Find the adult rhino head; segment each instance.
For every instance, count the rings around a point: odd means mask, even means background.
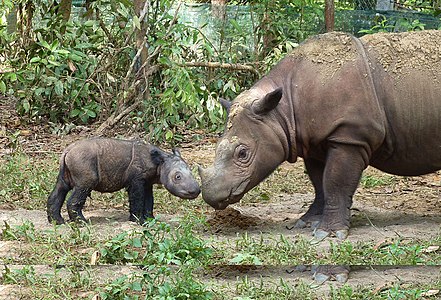
[[[282,88],[254,88],[242,93],[231,103],[225,100],[220,101],[227,110],[228,117],[224,134],[217,143],[215,158],[213,165],[206,169],[199,168],[199,172],[202,182],[202,194],[204,201],[216,209],[224,209],[230,204],[238,202],[244,195],[248,191],[254,187],[269,175],[285,160],[295,161],[296,156],[295,149],[295,142],[293,148],[294,132],[293,123],[283,112],[281,100],[283,96]]]

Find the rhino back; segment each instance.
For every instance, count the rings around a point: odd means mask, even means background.
[[[133,159],[133,147],[134,143],[130,141],[119,140],[100,138],[95,139],[81,140],[68,148],[65,157],[65,163],[70,173],[74,185],[83,188],[88,188],[102,192],[113,192],[119,190],[127,185],[127,173]]]
[[[415,32],[388,34],[383,33],[365,36],[360,39],[364,44],[370,59],[376,92],[384,109],[387,121],[387,133],[386,138],[378,156],[373,158],[372,164],[378,168],[391,173],[402,175],[418,175],[441,169],[441,48],[441,31],[423,31]]]

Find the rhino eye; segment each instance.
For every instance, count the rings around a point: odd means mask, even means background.
[[[182,177],[180,173],[176,173],[175,176],[175,180],[178,181],[182,179]]]
[[[238,147],[237,158],[240,160],[245,160],[248,156],[248,151],[245,147],[241,146]]]
[[[245,149],[241,149],[238,154],[238,157],[242,159],[246,158],[247,153]]]

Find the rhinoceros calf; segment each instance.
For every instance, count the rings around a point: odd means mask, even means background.
[[[383,33],[367,35],[359,39],[347,34],[334,32],[313,37],[303,43],[276,65],[271,71],[248,90],[243,92],[231,103],[226,104],[229,114],[224,134],[218,142],[213,166],[199,170],[202,181],[202,194],[205,201],[216,209],[223,209],[230,204],[239,201],[245,193],[259,183],[284,161],[293,162],[302,156],[308,174],[315,190],[315,198],[309,209],[296,224],[300,227],[314,225],[316,237],[323,238],[333,233],[340,239],[346,238],[350,224],[350,210],[353,195],[359,183],[363,170],[369,165],[392,174],[409,176],[425,174],[441,169],[441,30],[403,33]]]
[[[173,154],[167,153],[156,147],[138,140],[133,141],[104,138],[94,138],[79,141],[67,147],[61,155],[59,175],[54,189],[48,198],[47,207],[48,222],[65,223],[60,213],[68,191],[73,190],[71,195],[67,202],[68,215],[71,220],[85,220],[81,210],[92,190],[102,192],[115,192],[125,187],[128,192],[129,198],[130,220],[142,223],[148,218],[153,217],[153,184],[160,183],[171,193],[176,196],[187,199],[196,198],[200,192],[200,188],[191,171],[178,150],[173,150]]]

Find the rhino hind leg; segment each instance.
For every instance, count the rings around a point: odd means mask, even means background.
[[[308,158],[309,159],[305,159],[305,166],[309,177],[314,187],[315,193],[315,198],[313,202],[310,206],[308,210],[297,222],[294,227],[299,228],[309,227],[316,228],[319,224],[323,216],[324,202],[323,179],[323,175],[325,167],[324,163],[317,160]]]
[[[59,176],[55,187],[51,193],[48,199],[47,204],[47,215],[49,223],[55,222],[58,225],[66,223],[61,215],[61,209],[64,203],[67,194],[71,189],[67,184],[62,181]]]
[[[345,239],[348,234],[350,223],[350,208],[352,204],[352,198],[358,185],[362,173],[367,165],[365,161],[367,157],[367,155],[363,147],[341,144],[335,144],[330,147],[328,151],[323,177],[324,206],[322,219],[318,226],[314,232],[314,236],[320,240],[331,234],[335,235],[338,239]]]
[[[86,220],[82,212],[82,210],[86,201],[87,197],[89,197],[91,192],[91,189],[86,189],[82,188],[74,187],[72,194],[68,200],[67,203],[67,209],[69,217],[71,221],[81,221],[86,222]]]

